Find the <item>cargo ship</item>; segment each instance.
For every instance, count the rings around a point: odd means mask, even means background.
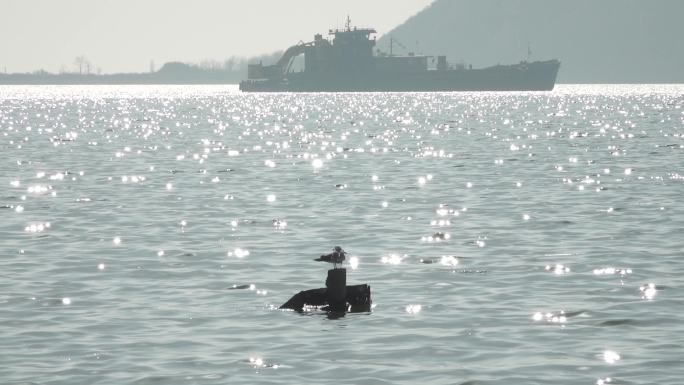
[[[374,50],[376,29],[352,27],[348,18],[345,28],[329,30],[330,38],[325,38],[320,34],[316,34],[313,41],[290,46],[275,64],[267,65],[256,63],[248,65],[248,79],[240,82],[239,89],[245,92],[388,92],[417,91],[421,92],[438,91],[548,91],[554,88],[560,64],[559,60],[536,61],[532,62],[526,61],[509,65],[497,65],[484,68],[474,68],[462,64],[454,65],[447,62],[446,56],[428,56],[409,53],[405,55],[382,54]],[[297,69],[293,65],[303,54],[303,68]],[[434,66],[429,66],[430,60]]]

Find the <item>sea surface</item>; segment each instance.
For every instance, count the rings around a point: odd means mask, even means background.
[[[684,85],[559,85],[553,92],[439,93],[241,94],[234,86],[0,86],[0,383],[5,384],[570,384],[684,384]],[[336,316],[314,308],[302,313],[277,308],[300,290],[323,287],[329,264],[312,261],[339,245],[347,251],[347,283],[371,285],[373,310]]]

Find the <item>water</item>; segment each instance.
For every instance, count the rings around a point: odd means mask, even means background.
[[[0,377],[5,384],[160,384],[291,383],[396,384],[680,384],[684,375],[683,271],[684,237],[684,86],[561,86],[549,93],[349,94],[241,94],[233,87],[0,87]],[[337,244],[360,262],[356,269],[348,268],[348,283],[370,283],[374,302],[372,312],[332,317],[319,310],[301,314],[276,309],[299,290],[323,287],[327,265],[311,261]]]

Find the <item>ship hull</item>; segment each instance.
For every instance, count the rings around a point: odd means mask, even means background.
[[[430,70],[408,73],[381,71],[371,71],[364,73],[333,74],[300,72],[288,74],[287,78],[268,80],[248,80],[240,83],[240,90],[247,92],[434,92],[457,91],[548,91],[554,88],[560,62],[555,60],[541,62],[523,63],[512,65],[500,65],[479,69]]]

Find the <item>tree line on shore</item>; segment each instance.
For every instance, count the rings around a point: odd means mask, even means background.
[[[0,73],[0,83],[13,84],[49,82],[50,83],[69,83],[73,82],[94,83],[101,81],[110,81],[118,83],[135,82],[165,82],[169,81],[188,82],[196,81],[207,82],[223,82],[228,83],[237,82],[246,78],[248,64],[258,62],[271,63],[277,61],[283,52],[277,52],[250,57],[232,55],[223,61],[211,59],[202,60],[198,63],[192,63],[176,61],[164,63],[158,70],[155,66],[154,61],[150,61],[150,68],[148,72],[103,74],[101,68],[95,65],[84,55],[77,56],[74,60],[72,70],[68,70],[63,66],[56,74],[42,69],[31,72],[19,73]]]

